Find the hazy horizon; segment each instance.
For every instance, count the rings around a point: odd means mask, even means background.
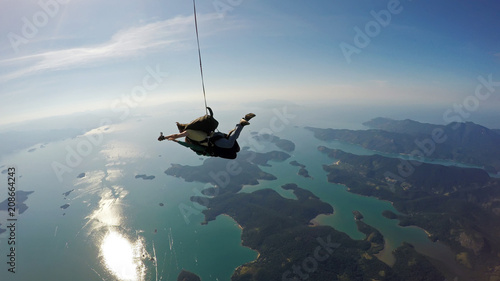
[[[420,110],[423,121],[442,118],[427,116],[429,107],[442,115],[449,109],[475,121],[479,112],[489,112],[492,118],[498,119],[499,115],[494,113],[500,106],[499,87],[500,41],[496,30],[500,24],[497,14],[500,7],[496,1],[442,1],[438,3],[407,1],[370,1],[363,3],[321,1],[313,3],[293,2],[242,1],[199,1],[197,9],[204,73],[209,104],[223,103],[238,106],[270,99],[335,107],[339,105],[354,109],[408,110],[409,118],[416,119]],[[88,111],[143,107],[165,103],[203,103],[193,16],[192,2],[176,0],[165,2],[146,1],[123,3],[119,1],[102,2],[88,1],[19,1],[7,0],[0,14],[0,72],[1,124],[13,124],[21,121]]]

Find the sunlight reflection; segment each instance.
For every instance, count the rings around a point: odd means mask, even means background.
[[[99,206],[87,217],[91,226],[91,231],[100,227],[108,226],[117,226],[121,225],[122,220],[120,207],[121,201],[128,193],[122,187],[116,186],[111,189],[102,191],[101,198],[99,202]]]
[[[139,147],[133,143],[129,142],[116,140],[112,140],[107,143],[102,147],[104,147],[100,152],[105,158],[109,162],[117,162],[125,160],[135,160],[143,158],[151,158],[151,155],[146,153]]]
[[[121,234],[113,230],[110,230],[103,239],[100,248],[101,256],[106,267],[118,280],[125,281],[143,280],[145,273],[145,266],[142,261],[142,259],[145,255],[144,247],[142,241],[139,239],[133,243],[127,239]]]
[[[120,170],[113,170],[110,172],[97,174],[101,177],[101,181],[91,180],[86,180],[93,191],[86,194],[93,194],[93,192],[100,197],[97,207],[86,217],[88,221],[83,228],[88,229],[90,238],[95,242],[98,249],[99,262],[112,278],[109,280],[128,281],[134,281],[145,280],[146,272],[146,266],[143,261],[151,258],[144,247],[145,243],[143,238],[139,236],[134,240],[127,235],[124,227],[125,221],[122,208],[124,205],[123,201],[128,193],[122,186],[116,185],[109,186],[105,185],[108,181],[102,178],[111,175],[112,179],[116,175],[121,174]]]
[[[123,170],[115,168],[108,168],[107,171],[107,177],[104,179],[109,182],[116,181],[124,176]]]

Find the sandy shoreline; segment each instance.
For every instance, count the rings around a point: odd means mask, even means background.
[[[233,218],[229,215],[225,213],[222,213],[221,215],[229,217],[230,219],[234,221],[240,230],[243,231],[244,228]],[[255,261],[260,257],[260,253],[256,250],[244,245],[243,246],[243,241],[241,238],[241,246],[242,246],[251,250],[257,253],[257,256],[254,261]]]

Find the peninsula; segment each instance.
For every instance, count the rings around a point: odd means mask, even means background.
[[[363,124],[373,129],[366,130],[324,129],[309,127],[305,127],[314,133],[315,137],[321,140],[338,140],[359,145],[365,148],[381,152],[410,155],[418,161],[426,159],[444,159],[483,167],[488,171],[494,173],[500,171],[500,135],[496,131],[471,122],[461,123],[454,122],[447,125],[438,125],[423,123],[411,120],[394,120],[386,118],[376,118]]]
[[[414,168],[402,177],[398,171],[402,166],[402,160],[378,155],[363,156],[347,153],[340,150],[320,146],[318,149],[333,159],[333,164],[323,166],[329,182],[346,185],[351,192],[391,201],[396,209],[404,215],[398,215],[388,212],[383,213],[387,217],[399,219],[402,226],[416,225],[426,230],[433,241],[438,240],[447,244],[455,254],[458,261],[480,280],[487,280],[491,277],[500,276],[500,270],[496,269],[500,261],[500,225],[498,224],[500,212],[500,180],[491,177],[482,169],[456,167],[425,163],[413,163]]]
[[[204,224],[209,223],[222,214],[230,215],[242,228],[242,244],[260,253],[255,261],[241,265],[234,272],[231,280],[289,280],[309,278],[309,280],[334,280],[340,277],[344,280],[403,280],[401,276],[407,276],[418,266],[427,269],[419,272],[420,280],[432,280],[441,281],[445,279],[435,268],[426,263],[427,259],[415,252],[411,253],[419,257],[418,262],[408,262],[407,255],[399,255],[401,267],[395,270],[373,256],[383,247],[383,238],[377,230],[360,221],[357,227],[368,236],[362,240],[353,240],[346,234],[328,226],[313,226],[310,221],[320,214],[331,214],[334,210],[330,205],[322,201],[311,192],[292,183],[284,184],[281,188],[293,191],[297,199],[286,199],[271,189],[263,189],[248,193],[238,193],[244,185],[254,185],[263,180],[276,180],[275,176],[263,171],[258,167],[272,161],[283,161],[283,154],[274,152],[259,153],[243,150],[235,160],[228,160],[217,158],[207,158],[200,166],[186,166],[174,164],[164,172],[168,175],[180,177],[189,182],[211,183],[213,187],[205,189],[203,193],[211,196],[194,196],[190,199],[206,207]],[[313,263],[316,270],[305,270]]]

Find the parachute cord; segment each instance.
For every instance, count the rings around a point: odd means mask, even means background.
[[[202,63],[201,52],[200,47],[198,30],[197,17],[195,0],[193,0],[194,20],[196,33],[198,52],[199,60],[201,79],[203,92],[205,107],[206,114],[208,115],[208,113],[205,89],[203,72]]]

